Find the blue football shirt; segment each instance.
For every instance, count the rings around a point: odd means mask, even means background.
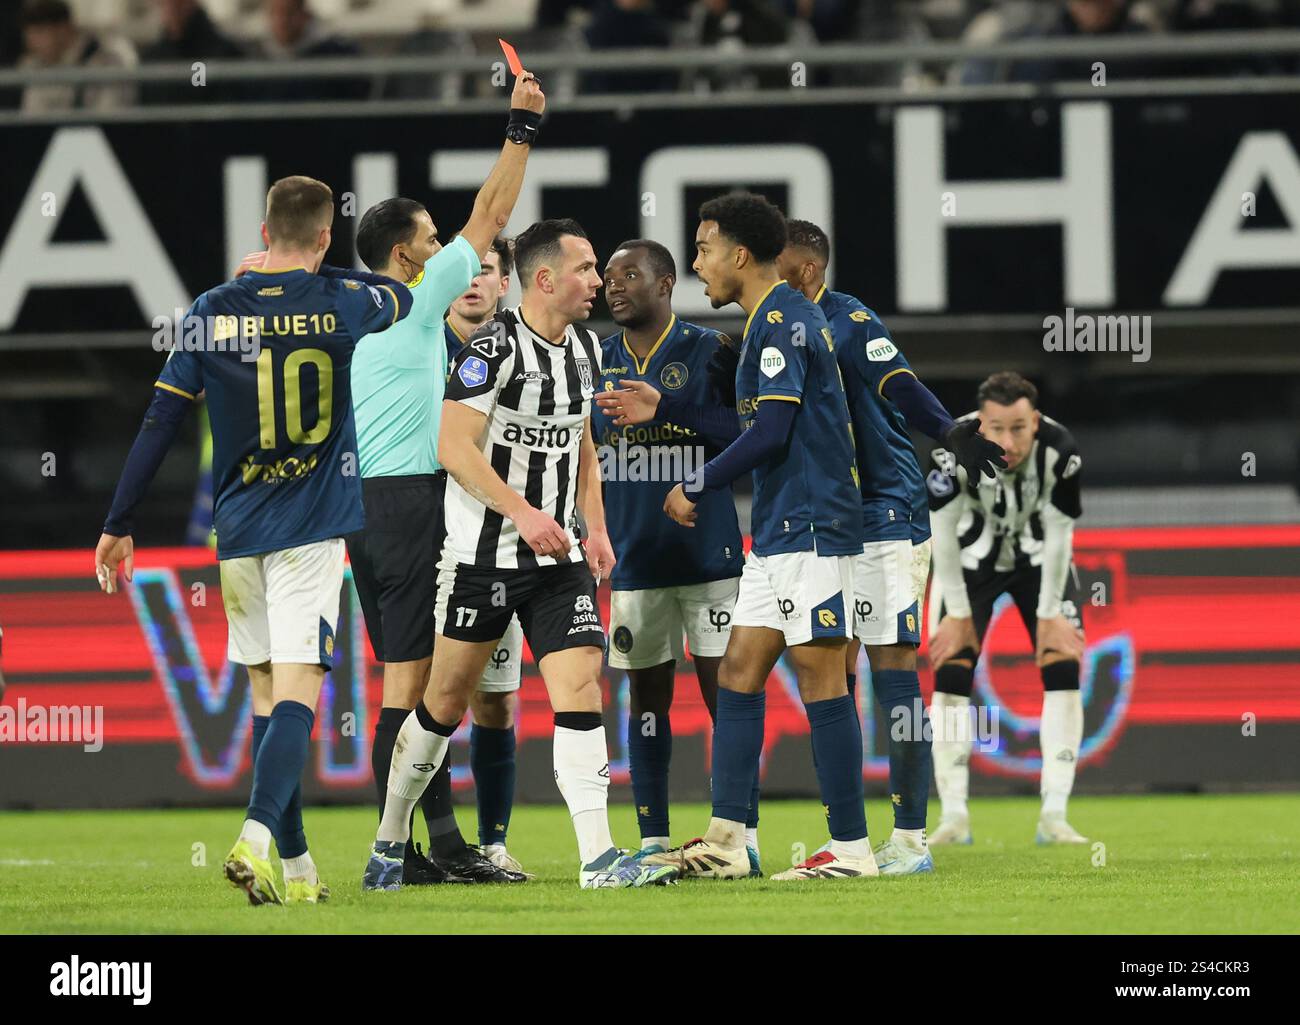
[[[662,505],[670,489],[718,453],[719,448],[691,430],[659,418],[645,424],[618,427],[598,406],[592,405],[592,430],[602,470],[607,528],[618,560],[610,582],[615,591],[690,585],[739,576],[743,568],[743,545],[730,488],[704,494],[697,505],[698,520],[693,528],[682,527],[664,514]],[[713,405],[706,365],[720,342],[720,333],[679,319],[674,316],[643,362],[629,349],[621,331],[602,340],[602,389],[615,390],[627,380],[647,381],[663,394],[679,396],[694,405]]]
[[[863,548],[863,518],[850,415],[835,355],[833,336],[821,308],[781,280],[770,287],[747,319],[736,377],[737,410],[745,427],[752,425],[761,401],[783,401],[799,403],[786,451],[753,471],[754,495],[751,516],[754,552],[760,556],[805,551],[824,556],[858,555]]]
[[[188,312],[212,326],[206,334],[212,343],[195,352],[178,347],[170,355],[155,386],[192,399],[204,390],[213,440],[214,522],[219,560],[287,549],[359,530],[364,522],[350,381],[351,361],[358,339],[396,323],[399,311],[396,294],[388,286],[373,287],[353,280],[322,277],[300,268],[280,271],[253,271],[202,294]],[[236,342],[255,331],[260,347],[255,360],[244,360]],[[228,351],[215,351],[223,341],[231,343]]]
[[[914,374],[880,317],[851,295],[822,288],[816,299],[830,324],[852,418],[865,521],[865,541],[908,539],[917,544],[930,537],[928,505],[924,481],[904,418],[897,406],[883,395],[884,383],[898,373]]]

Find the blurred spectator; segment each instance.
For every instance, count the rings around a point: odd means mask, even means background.
[[[1152,30],[1148,24],[1134,16],[1134,4],[1129,0],[1061,0],[1056,4],[1009,5],[987,12],[973,20],[964,38],[970,41],[978,41],[1120,35],[1146,33]],[[1014,61],[970,60],[960,67],[959,79],[962,84],[986,84],[996,82],[1043,83],[1057,81],[1088,82],[1094,74],[1092,66],[1099,56]],[[1106,61],[1106,76],[1131,79],[1155,77],[1163,73],[1159,61],[1127,58],[1122,61]]]
[[[143,49],[141,56],[144,62],[180,62],[191,64],[197,61],[235,59],[246,56],[241,48],[218,30],[202,5],[196,0],[155,0],[162,24],[162,32],[158,40]],[[191,76],[187,75],[175,82],[153,82],[142,85],[143,100],[147,103],[179,104],[214,101],[228,101],[239,97],[243,93],[236,85],[204,80],[206,84],[201,88],[196,86]]]
[[[1179,32],[1248,30],[1266,29],[1275,21],[1280,21],[1280,11],[1272,10],[1272,19],[1257,5],[1246,0],[1180,0],[1170,20],[1170,29]],[[1201,57],[1170,62],[1170,73],[1184,78],[1207,74],[1226,75],[1286,73],[1287,58],[1245,55],[1230,57]]]
[[[703,0],[698,9],[697,42],[703,46],[716,46],[723,52],[734,52],[750,47],[774,46],[784,44],[789,39],[789,26],[783,12],[769,0]],[[782,88],[789,85],[788,69],[772,68],[752,72],[741,69],[709,72],[707,76],[714,89],[743,87]]]
[[[21,8],[16,4],[0,4],[0,68],[8,69],[16,66],[22,53]],[[0,109],[12,109],[17,107],[21,101],[21,90],[14,88],[0,88]]]
[[[572,10],[590,11],[595,4],[596,0],[538,0],[535,18],[535,27],[540,29],[557,28],[566,24]]]
[[[266,10],[271,37],[262,44],[265,55],[268,59],[283,60],[358,56],[361,49],[354,43],[331,32],[325,24],[312,13],[306,0],[266,0]],[[364,99],[369,93],[368,79],[324,78],[304,78],[268,80],[257,88],[258,97],[265,100],[292,101],[344,99]]]
[[[593,50],[628,48],[668,48],[672,39],[666,21],[657,13],[653,0],[601,0],[585,33],[588,44]],[[649,71],[625,73],[593,72],[583,77],[583,93],[625,93],[667,91],[674,89],[677,77],[674,73]]]
[[[137,63],[135,51],[125,39],[94,36],[75,25],[70,7],[64,0],[30,0],[23,9],[22,26],[25,52],[18,65],[25,69],[85,67],[131,67]],[[22,93],[21,108],[24,113],[46,113],[79,109],[106,110],[130,106],[136,98],[135,86],[130,83],[40,83],[26,86]]]
[[[857,26],[860,5],[860,0],[785,0],[785,11],[789,17],[798,19],[808,24],[819,41],[830,43],[851,41]]]

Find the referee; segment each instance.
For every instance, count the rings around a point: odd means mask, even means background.
[[[345,538],[375,658],[384,663],[383,705],[373,733],[372,762],[381,815],[386,797],[389,767],[399,728],[426,690],[433,649],[436,570],[442,539],[442,493],[446,478],[437,463],[438,432],[448,361],[442,319],[451,302],[467,290],[513,209],[546,100],[537,79],[526,71],[515,81],[507,137],[501,155],[478,195],[469,222],[445,249],[438,244],[436,227],[421,203],[399,197],[383,201],[365,212],[357,232],[357,252],[369,268],[407,283],[415,305],[400,330],[363,338],[354,355],[352,378],[365,517],[365,529]],[[449,882],[523,882],[524,874],[501,869],[463,842],[453,813],[449,764],[444,762],[421,801],[431,841],[428,859],[408,843],[402,882],[409,884]]]

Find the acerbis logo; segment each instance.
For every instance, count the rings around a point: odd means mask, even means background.
[[[533,448],[565,449],[569,447],[572,436],[570,429],[553,425],[545,427],[524,426],[511,422],[506,425],[503,432],[503,437],[506,442],[522,445]]]
[[[413,763],[413,768],[419,771],[431,773],[435,771],[436,766],[432,763]]]
[[[576,598],[574,608],[575,612],[590,612],[594,611],[594,606],[591,598],[587,595],[581,595]]]

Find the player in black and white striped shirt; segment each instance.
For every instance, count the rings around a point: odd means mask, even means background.
[[[556,781],[573,818],[581,862],[579,881],[583,888],[642,886],[675,881],[676,868],[649,865],[622,853],[611,838],[606,810],[609,774],[600,687],[605,637],[596,598],[597,579],[611,573],[615,559],[605,527],[599,465],[588,419],[599,373],[599,349],[594,332],[574,326],[589,317],[601,279],[591,245],[576,221],[559,220],[537,222],[515,239],[515,258],[524,298],[518,308],[499,313],[472,336],[455,359],[443,407],[438,456],[449,475],[445,501],[447,536],[440,564],[433,663],[425,698],[401,729],[391,765],[385,810],[366,872],[366,888],[397,888],[410,811],[442,761],[490,656],[516,613],[545,682],[555,714],[554,761]],[[580,509],[586,526],[585,553],[578,543]]]
[[[1062,425],[1038,412],[1036,387],[1016,372],[1000,372],[989,377],[978,390],[978,411],[960,419],[980,418],[980,434],[1003,447],[1009,468],[972,482],[945,450],[934,450],[934,466],[927,478],[933,546],[934,586],[931,597],[930,658],[936,669],[932,710],[935,780],[942,804],[941,823],[929,838],[930,844],[971,843],[967,808],[970,708],[974,666],[997,599],[1003,594],[1011,595],[1033,643],[1044,689],[1040,736],[1043,759],[1042,806],[1037,834],[1038,843],[1086,843],[1064,818],[1072,789],[1083,726],[1079,668],[1084,646],[1077,576],[1072,567],[1073,525],[1081,513],[1079,473],[1082,461],[1072,436]]]

